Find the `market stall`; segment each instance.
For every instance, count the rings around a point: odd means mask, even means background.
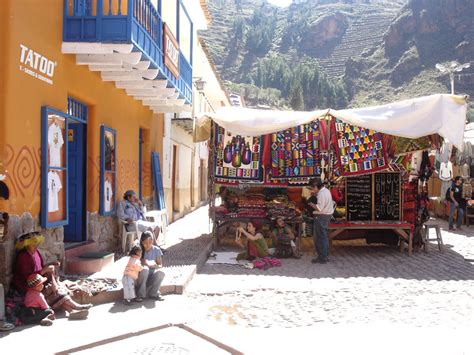
[[[419,211],[424,205],[424,187],[427,181],[423,170],[424,154],[420,162],[412,162],[412,152],[424,150],[415,139],[422,137],[432,146],[437,144],[437,135],[446,138],[461,150],[466,113],[466,102],[464,97],[449,95],[434,95],[381,106],[348,110],[327,110],[311,112],[294,112],[225,108],[198,120],[196,128],[196,140],[210,139],[210,168],[209,191],[216,192],[216,184],[238,191],[233,210],[214,208],[215,195],[209,196],[215,236],[218,228],[230,222],[245,222],[252,219],[266,220],[270,222],[275,219],[275,210],[284,214],[287,221],[301,234],[303,218],[303,207],[301,201],[301,186],[306,185],[311,177],[319,176],[342,185],[344,195],[336,221],[330,225],[330,237],[335,238],[349,230],[391,230],[408,245],[408,250],[411,254],[416,225],[422,221]],[[280,196],[272,196],[272,191],[279,190],[285,192]],[[398,137],[410,138],[403,141],[411,144],[400,144]],[[415,177],[412,171],[413,165],[417,165]],[[402,151],[393,152],[402,146]]]

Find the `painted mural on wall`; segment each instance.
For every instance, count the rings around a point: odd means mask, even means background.
[[[7,143],[6,148],[5,170],[7,171],[7,176],[4,182],[8,185],[10,194],[9,200],[14,201],[20,198],[28,198],[28,202],[31,204],[38,203],[33,199],[29,199],[30,196],[40,196],[40,162],[41,156],[39,147],[28,146],[14,147]],[[10,213],[17,213],[24,212],[21,210],[18,211],[14,210]],[[17,207],[22,210],[22,205]]]
[[[4,165],[8,175],[4,181],[9,188],[10,195],[9,197],[10,201],[14,201],[19,198],[29,200],[29,206],[18,206],[18,210],[12,210],[11,214],[19,214],[27,210],[31,210],[33,205],[39,203],[40,193],[40,162],[41,156],[39,147],[26,146],[16,147],[6,144],[6,157]],[[117,199],[120,199],[125,190],[138,187],[138,163],[136,160],[122,159],[117,159]],[[99,192],[99,155],[96,158],[88,157],[88,170],[90,175],[93,171],[94,180],[89,182],[88,191],[89,195],[93,194],[98,196]],[[150,186],[151,180],[151,167],[149,161],[143,164],[142,181],[143,186]]]

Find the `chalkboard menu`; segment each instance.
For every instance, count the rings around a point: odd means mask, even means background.
[[[374,220],[400,220],[400,177],[399,173],[378,173],[374,175]]]
[[[359,176],[346,178],[346,193],[347,215],[347,221],[368,221],[372,220],[372,175],[368,174]]]

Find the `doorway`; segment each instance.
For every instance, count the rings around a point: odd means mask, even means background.
[[[177,155],[178,149],[177,145],[173,145],[172,158],[172,207],[172,211],[177,212],[179,212],[179,205],[178,201],[177,184]]]
[[[68,122],[68,130],[67,134],[68,144],[68,185],[69,189],[68,198],[68,205],[69,213],[68,224],[64,226],[64,242],[81,242],[86,240],[85,226],[86,216],[86,164],[86,123],[70,118]]]

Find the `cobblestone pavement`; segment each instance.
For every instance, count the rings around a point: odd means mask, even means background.
[[[299,260],[290,259],[284,260],[282,267],[265,270],[250,270],[237,265],[206,264],[195,277],[185,295],[188,299],[208,306],[207,319],[218,323],[248,327],[295,327],[308,326],[316,323],[337,324],[366,324],[381,322],[419,327],[432,326],[446,326],[452,328],[474,327],[474,228],[466,229],[461,233],[448,233],[445,223],[439,222],[443,225],[444,252],[440,253],[433,243],[427,253],[419,252],[410,257],[393,247],[368,245],[357,242],[340,242],[335,244],[329,263],[324,265],[311,264],[309,253]]]
[[[461,233],[448,233],[446,223],[442,222],[445,251],[441,254],[433,244],[428,253],[419,252],[410,257],[396,248],[378,245],[366,245],[360,242],[340,242],[333,248],[330,263],[325,265],[311,264],[312,255],[307,254],[300,260],[290,259],[282,260],[283,266],[264,271],[246,269],[240,266],[216,265],[204,265],[195,276],[183,295],[166,295],[166,302],[154,302],[150,300],[128,307],[119,302],[92,307],[87,321],[69,321],[63,316],[59,316],[52,327],[20,327],[11,332],[0,332],[0,349],[15,353],[20,343],[24,352],[32,351],[28,347],[33,345],[35,354],[71,353],[83,350],[87,353],[142,354],[170,353],[211,354],[211,350],[199,350],[198,346],[209,347],[200,340],[173,330],[152,336],[150,331],[171,324],[184,324],[209,337],[247,354],[271,353],[276,354],[414,354],[465,355],[474,353],[471,339],[474,332],[474,228],[466,229]],[[191,264],[209,239],[199,235],[209,233],[206,208],[202,208],[170,226],[171,233],[166,256],[168,265]],[[54,341],[44,341],[53,337]]]

